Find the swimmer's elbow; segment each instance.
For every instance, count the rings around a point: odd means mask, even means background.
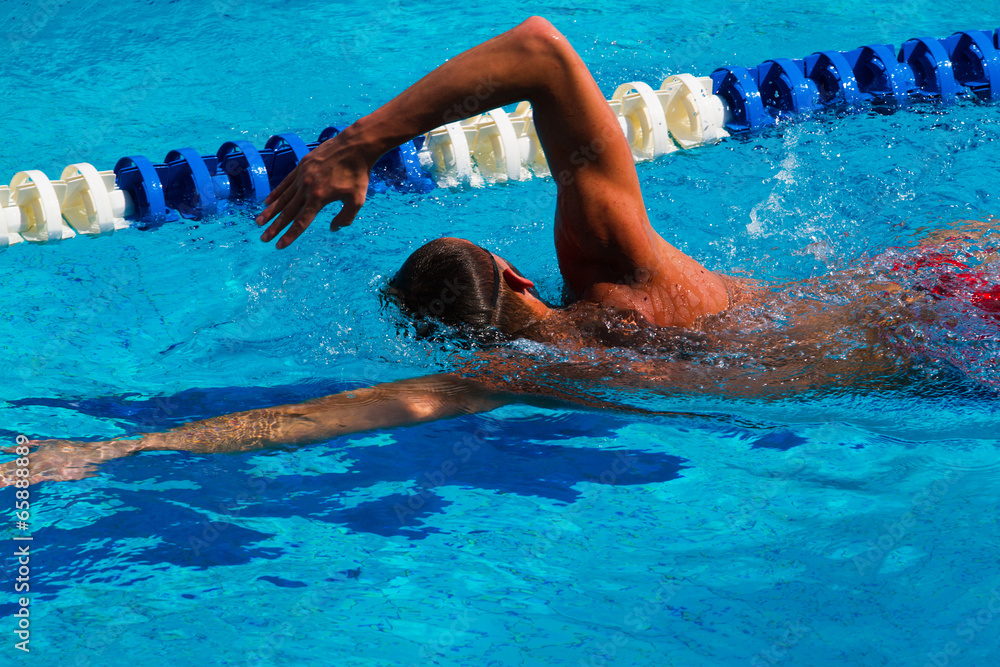
[[[416,394],[405,394],[400,397],[411,423],[421,423],[440,419],[487,412],[510,402],[508,398],[475,381],[451,375],[437,377],[425,388],[421,387]]]
[[[522,22],[516,29],[530,35],[534,35],[543,38],[547,38],[554,33],[558,35],[558,32],[552,23],[542,16],[537,15],[533,15]]]
[[[442,403],[434,397],[430,396],[422,396],[403,399],[400,406],[405,414],[405,420],[412,423],[419,423],[436,420],[447,415],[450,410],[448,405]]]
[[[317,400],[310,405],[308,418],[302,427],[308,432],[295,434],[300,441],[324,439],[336,436],[383,428],[394,428],[489,411],[508,403],[510,399],[491,390],[483,384],[450,373],[389,383],[370,388],[351,391]]]
[[[561,55],[569,48],[568,41],[551,22],[540,16],[532,16],[516,27],[513,32],[517,35],[521,48],[526,49],[532,57],[549,57]]]

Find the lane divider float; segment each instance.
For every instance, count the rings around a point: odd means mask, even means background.
[[[822,51],[800,59],[774,58],[754,67],[721,66],[705,78],[684,74],[667,77],[656,91],[642,81],[619,85],[609,102],[638,162],[677,151],[715,143],[731,135],[760,130],[794,118],[803,118],[832,106],[859,112],[869,104],[887,108],[905,108],[915,100],[935,100],[947,105],[964,96],[991,102],[1000,100],[1000,29],[993,31],[963,31],[943,39],[916,38],[905,41],[897,52],[892,45],[874,44],[846,51]],[[496,167],[496,156],[482,157],[458,137],[440,128],[428,134],[435,157],[424,155],[422,159],[440,185],[506,180]],[[548,175],[548,170],[531,123],[531,109],[523,102],[512,115],[527,123],[519,128],[522,166],[528,175]],[[463,122],[462,127],[476,127],[480,116]]]
[[[720,67],[704,78],[682,73],[666,77],[657,90],[638,80],[620,85],[608,101],[637,161],[654,159],[673,152],[719,142],[729,136],[758,130],[834,107],[858,111],[872,104],[884,108],[904,108],[919,99],[949,104],[965,96],[988,102],[1000,102],[1000,30],[988,31],[961,31],[943,39],[915,38],[904,41],[898,51],[891,45],[873,44],[846,51],[820,51],[801,59],[776,58],[754,67]],[[173,149],[158,164],[141,155],[123,156],[112,170],[100,171],[88,163],[69,164],[55,181],[36,169],[17,172],[8,186],[0,186],[0,250],[22,242],[51,243],[81,235],[101,237],[128,226],[155,227],[180,218],[199,219],[224,214],[233,202],[260,203],[315,147],[344,130],[331,125],[310,143],[293,133],[274,134],[260,150],[246,140],[226,141],[214,154],[202,155],[192,148]],[[550,175],[534,124],[531,105],[522,101],[511,113],[500,109],[437,128],[383,155],[373,169],[369,190],[426,193],[439,185],[515,181]]]

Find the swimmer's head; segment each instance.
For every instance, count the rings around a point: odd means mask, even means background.
[[[466,240],[447,237],[429,242],[413,252],[390,282],[388,292],[406,313],[420,320],[435,319],[450,325],[475,331],[495,330],[506,336],[511,336],[540,319],[539,314],[548,309],[539,298],[532,282],[503,259]]]

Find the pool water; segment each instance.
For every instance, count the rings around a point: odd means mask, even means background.
[[[667,394],[649,398],[653,408],[689,413],[683,418],[511,406],[483,415],[345,437],[308,447],[230,455],[148,453],[107,463],[92,479],[32,487],[31,654],[14,650],[14,518],[3,525],[4,657],[39,665],[227,664],[438,665],[988,665],[1000,662],[1000,620],[996,328],[978,323],[942,334],[925,370],[940,381],[899,392],[824,391],[766,402]],[[562,290],[549,231],[555,184],[539,178],[523,184],[372,196],[353,226],[331,235],[321,220],[285,252],[259,242],[251,208],[237,207],[222,217],[0,252],[4,288],[0,293],[0,439],[11,445],[16,435],[97,439],[170,428],[186,421],[454,368],[456,351],[403,334],[379,298],[380,288],[413,249],[439,235],[466,237],[510,258],[554,302]],[[168,3],[4,3],[5,47],[3,180],[28,167],[55,175],[80,159],[108,169],[123,155],[161,156],[182,145],[213,153],[222,142],[243,137],[261,147],[271,133],[294,131],[307,138],[365,114],[442,61],[527,17],[526,6],[499,2],[440,4],[184,1]],[[931,104],[892,114],[827,115],[638,166],[653,225],[665,238],[715,270],[781,283],[863,266],[958,220],[985,220],[998,213],[1000,107],[965,101],[947,109]],[[724,1],[708,10],[604,0],[531,6],[569,36],[609,96],[619,83],[640,79],[656,86],[667,75],[883,42],[1000,27],[1000,12],[992,2],[819,2],[795,7]],[[14,509],[13,489],[3,489],[0,504]]]

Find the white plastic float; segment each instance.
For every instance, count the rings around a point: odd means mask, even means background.
[[[621,127],[632,150],[633,157],[638,161],[654,159],[678,149],[671,140],[664,112],[664,106],[657,94],[649,85],[642,82],[630,82],[619,86],[614,93],[610,103],[618,116]]]
[[[0,186],[0,248],[6,248],[12,245],[22,242],[24,240],[19,233],[22,221],[22,214],[19,208],[13,206],[10,200],[10,190],[8,186]]]
[[[478,117],[469,119],[467,127],[472,128],[474,137],[471,142],[471,154],[483,178],[494,181],[502,181],[506,180],[517,181],[521,180],[522,172],[519,141],[512,122],[504,110],[498,108]]]
[[[459,122],[453,122],[433,130],[427,134],[421,153],[429,157],[429,161],[425,158],[421,163],[428,162],[435,174],[443,180],[452,179],[457,179],[458,183],[467,183],[471,181],[473,171],[471,153],[463,124]]]
[[[674,140],[681,148],[688,149],[703,145],[717,142],[729,136],[728,132],[723,128],[728,118],[725,104],[719,96],[711,94],[712,82],[711,77],[697,78],[689,74],[681,74],[668,77],[661,84],[659,94],[662,101],[665,119]]]
[[[23,240],[38,243],[47,243],[71,238],[77,234],[63,222],[61,211],[61,198],[65,191],[65,184],[60,181],[51,182],[43,172],[36,170],[19,171],[13,178],[9,187],[9,201],[4,213],[8,233],[17,233]]]
[[[125,217],[132,212],[132,204],[127,193],[116,189],[114,171],[99,171],[88,163],[77,163],[64,168],[60,181],[51,181],[43,172],[36,170],[22,171],[15,175],[9,186],[0,186],[0,248],[5,248],[20,242],[49,243],[71,238],[78,234],[103,235],[128,226]]]
[[[450,179],[459,183],[468,183],[474,180],[474,171],[478,172],[479,178],[492,182],[509,180],[516,181],[522,180],[522,140],[515,128],[514,121],[523,129],[527,123],[521,118],[512,119],[503,109],[494,109],[485,114],[439,127],[427,134],[424,146],[420,152],[421,162],[427,165],[446,182]]]
[[[551,173],[533,122],[533,110],[529,102],[525,101],[519,104],[510,116],[511,122],[516,134],[523,164],[536,176],[546,176]]]
[[[61,203],[62,215],[65,220],[77,233],[92,235],[104,235],[129,226],[124,217],[132,213],[132,203],[128,193],[115,188],[115,173],[111,170],[99,172],[92,165],[85,163],[78,163],[65,167],[60,178],[65,185],[65,190]]]
[[[81,235],[103,236],[130,225],[125,219],[135,210],[128,194],[116,188],[114,171],[99,171],[87,162],[68,165],[54,182],[39,170],[19,171],[8,186],[0,186],[0,249],[25,241],[36,243],[55,242]],[[421,163],[432,172],[440,186],[483,182],[520,181],[533,176],[548,176],[550,171],[533,122],[533,111],[529,102],[521,102],[510,115],[501,108],[429,131],[420,154]],[[712,94],[712,79],[682,74],[665,78],[658,91],[639,81],[620,85],[608,102],[618,117],[620,126],[637,161],[656,158],[674,151],[716,142],[730,135],[723,128],[729,114],[721,98]]]
[[[665,78],[657,91],[644,82],[631,82],[619,86],[608,103],[619,118],[619,123],[637,161],[654,159],[681,149],[688,149],[717,142],[729,136],[724,126],[728,119],[728,111],[723,100],[712,92],[712,78],[680,74]],[[534,126],[532,108],[528,102],[521,102],[509,116],[500,109],[430,131],[422,151],[422,161],[432,172],[439,185],[444,186],[472,182],[475,172],[487,181],[520,180],[531,175],[548,176],[550,171]],[[516,140],[517,150],[511,150],[511,138],[506,126],[508,122]],[[513,160],[516,154],[520,156],[521,169],[514,170]]]

